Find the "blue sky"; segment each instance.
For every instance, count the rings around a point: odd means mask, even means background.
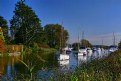
[[[26,0],[25,3],[33,9],[39,17],[43,26],[47,24],[56,23],[62,24],[63,21],[63,26],[69,31],[70,37],[70,42],[74,42],[77,41],[77,40],[78,31],[81,39],[81,34],[83,30],[85,33],[85,38],[86,38],[92,42],[90,43],[97,44],[101,44],[101,41],[102,37],[99,37],[103,35],[104,36],[103,39],[105,39],[104,44],[108,44],[108,45],[112,44],[112,33],[115,32],[117,36],[117,43],[118,43],[121,37],[121,34],[119,34],[121,31],[121,0]],[[7,19],[9,25],[9,21],[12,17],[16,2],[20,0],[0,0],[0,15]],[[117,34],[118,32],[118,36]],[[108,39],[109,38],[111,39]]]

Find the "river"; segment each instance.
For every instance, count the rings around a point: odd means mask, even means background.
[[[106,49],[105,52],[103,52],[99,54],[96,53],[98,52],[95,52],[91,55],[93,56],[78,56],[74,54],[70,53],[72,54],[69,54],[70,59],[68,60],[61,61],[57,61],[57,65],[58,65],[56,69],[57,70],[59,71],[57,72],[63,72],[72,71],[78,66],[79,66],[84,62],[88,62],[92,60],[93,59],[98,58],[102,58],[108,55],[108,53]],[[7,76],[8,80],[10,78],[14,78],[17,73],[19,69],[16,69],[15,65],[14,64],[21,61],[17,60],[20,59],[20,56],[16,56],[12,57],[12,56],[10,57],[0,57],[0,76],[2,80],[6,79]],[[51,75],[53,75],[54,72],[55,74],[55,68],[51,67],[50,69],[50,67],[42,70],[38,70],[36,74],[38,77],[42,77],[46,78]]]

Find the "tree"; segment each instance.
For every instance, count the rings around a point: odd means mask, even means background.
[[[0,17],[0,27],[2,28],[3,34],[4,37],[6,42],[8,41],[8,29],[7,22],[1,15]]]
[[[1,37],[0,39],[0,53],[3,52],[1,53],[5,52],[5,46],[3,41]]]
[[[46,36],[42,34],[44,34],[44,31],[42,27],[41,26],[40,20],[36,14],[32,9],[32,8],[26,5],[23,1],[18,1],[20,2],[16,2],[18,3],[16,4],[13,17],[10,21],[11,27],[10,26],[11,31],[12,39],[15,40],[15,41],[18,45],[19,43],[23,44],[28,45],[35,43],[41,43],[45,41],[44,39],[46,38],[43,36]]]
[[[72,44],[72,46],[74,50],[78,50],[80,46],[80,43],[76,43],[76,42]]]
[[[4,40],[3,32],[1,26],[0,29],[0,52],[4,52],[5,51]]]
[[[83,39],[79,42],[81,42],[81,46],[90,47],[92,47],[91,43],[87,40],[85,39]]]
[[[67,30],[64,30],[64,27],[60,26],[62,25],[56,24],[47,24],[46,26],[45,24],[44,30],[46,33],[48,39],[47,40],[48,45],[53,48],[55,48],[64,47],[66,44],[67,39],[68,40],[69,35]]]
[[[121,40],[118,44],[118,48],[121,49]]]

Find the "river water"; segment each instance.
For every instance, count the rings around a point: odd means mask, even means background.
[[[15,57],[11,56],[9,57],[5,56],[7,57],[0,57],[0,78],[6,77],[9,78],[14,77],[15,71],[15,69],[14,64],[20,61],[17,60],[20,59],[20,56],[15,56],[17,57],[13,56]]]
[[[92,60],[93,59],[98,58],[102,58],[108,55],[108,54],[107,50],[102,51],[101,53],[93,52],[92,56],[78,56],[74,54],[70,53],[72,54],[69,54],[70,59],[69,60],[59,61],[58,60],[58,65],[56,70],[60,71],[58,72],[63,72],[72,71],[78,66],[79,66],[84,62],[88,62]],[[15,56],[17,57],[13,56],[15,57],[1,57],[0,60],[0,76],[3,80],[7,77],[8,78],[14,77],[18,69],[15,69],[17,68],[13,65],[18,62],[19,62],[18,59],[20,59],[20,56]],[[52,66],[51,68],[47,68],[43,70],[38,70],[38,72],[36,74],[37,76],[46,78],[51,75],[53,75],[54,72],[55,74],[55,68],[54,70]]]

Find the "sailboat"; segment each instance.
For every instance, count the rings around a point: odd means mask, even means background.
[[[87,50],[86,49],[85,47],[80,47],[79,42],[79,33],[78,36],[78,53],[76,54],[81,55],[85,55]]]
[[[68,39],[66,47],[63,49],[65,49],[67,54],[70,54],[72,51],[71,44],[70,46],[69,41]]]
[[[62,43],[63,35],[64,27],[62,27],[61,30],[62,36],[60,38],[60,48],[58,52],[57,53],[57,57],[58,55],[57,60],[69,60],[69,56],[66,52],[66,49],[64,48],[62,48]]]
[[[83,56],[87,55],[87,51],[86,47],[80,47],[78,51],[78,55],[83,55]]]
[[[114,31],[113,33],[113,45],[109,46],[108,52],[111,53],[117,50],[118,50],[117,44],[116,46],[115,44],[115,39],[116,41]]]

